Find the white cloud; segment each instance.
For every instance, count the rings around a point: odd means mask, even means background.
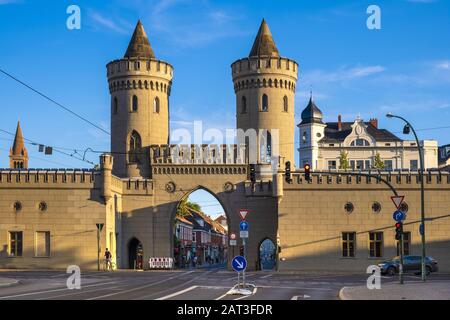
[[[121,25],[119,25],[113,20],[104,16],[97,12],[91,10],[87,13],[93,23],[97,26],[106,27],[106,28],[118,33],[125,34],[129,34],[130,32],[128,26],[124,26],[124,24],[129,24],[125,21],[121,19]]]
[[[310,72],[306,72],[303,77],[303,81],[307,83],[324,82],[336,82],[364,78],[376,74],[380,73],[386,70],[385,68],[379,65],[375,65],[371,66],[359,66],[350,68],[346,67],[342,67],[335,71],[314,70]]]
[[[436,68],[444,70],[450,70],[450,60],[445,60],[443,61],[437,62],[435,66]]]

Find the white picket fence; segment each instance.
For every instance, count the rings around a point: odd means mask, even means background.
[[[171,257],[151,257],[149,260],[149,265],[150,269],[172,269],[173,267],[173,258]]]

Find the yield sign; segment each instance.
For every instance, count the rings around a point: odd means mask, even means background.
[[[404,196],[391,196],[391,198],[396,208],[399,209],[404,199]]]
[[[248,215],[249,211],[245,209],[240,209],[239,212],[239,214],[241,218],[241,220],[245,220],[247,215]]]

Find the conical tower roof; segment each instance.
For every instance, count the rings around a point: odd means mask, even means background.
[[[26,148],[25,148],[23,136],[22,131],[20,126],[20,122],[18,122],[16,131],[15,136],[14,142],[11,151],[11,155],[19,156],[26,155]]]
[[[136,26],[133,34],[124,57],[127,58],[144,58],[146,59],[155,58],[155,56],[149,41],[142,24],[140,20],[139,20]]]
[[[313,97],[311,92],[311,94],[310,99],[308,104],[301,114],[301,118],[302,120],[300,124],[315,123],[323,123],[322,121],[323,117],[323,113],[321,111],[317,106],[314,101]]]
[[[274,41],[272,35],[268,26],[265,20],[263,19],[251,50],[249,57],[257,57],[266,56],[279,57],[279,53]]]

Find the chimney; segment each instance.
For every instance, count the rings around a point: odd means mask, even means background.
[[[338,131],[341,131],[342,130],[342,126],[341,115],[338,115],[338,124],[337,122],[338,127]]]
[[[369,122],[371,124],[376,128],[378,128],[378,119],[376,118],[371,118]]]

